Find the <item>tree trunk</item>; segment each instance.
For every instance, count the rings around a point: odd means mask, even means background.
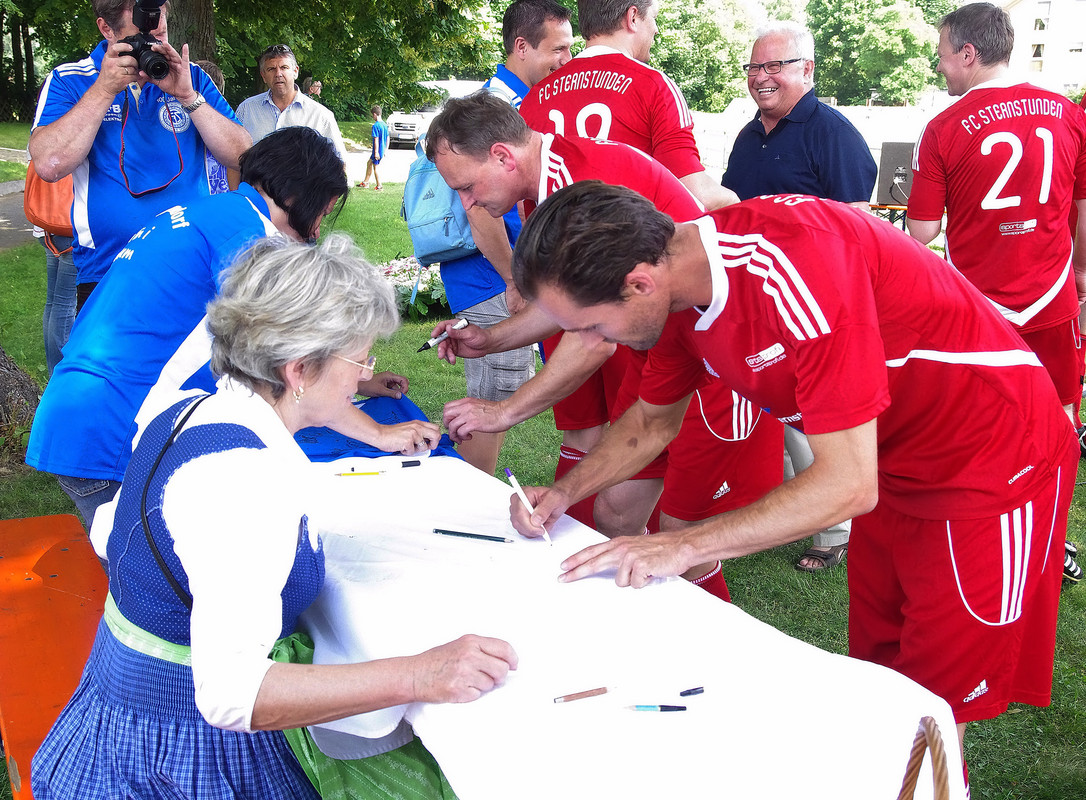
[[[11,53],[12,57],[12,74],[14,86],[14,100],[16,105],[25,93],[25,77],[23,61],[23,52],[20,39],[20,32],[22,24],[22,17],[13,15],[10,19]]]
[[[36,102],[38,83],[35,69],[33,48],[28,21],[24,19],[21,26],[21,31],[26,75],[25,86],[25,91],[22,101],[20,112],[20,121],[32,121],[33,113]]]
[[[169,17],[169,24],[171,43],[179,52],[183,44],[188,43],[190,61],[205,59],[215,61],[216,43],[213,4],[213,0],[173,0]]]

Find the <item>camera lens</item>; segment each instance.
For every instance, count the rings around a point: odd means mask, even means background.
[[[147,74],[152,80],[160,80],[166,77],[169,73],[169,66],[165,57],[161,54],[147,48],[140,53],[138,61],[140,70]]]

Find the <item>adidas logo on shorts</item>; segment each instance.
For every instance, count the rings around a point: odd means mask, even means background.
[[[976,699],[989,691],[988,690],[986,679],[983,679],[980,683],[968,696],[964,698],[963,702],[966,703]]]
[[[713,496],[713,500],[718,499],[731,491],[731,489],[726,480]]]

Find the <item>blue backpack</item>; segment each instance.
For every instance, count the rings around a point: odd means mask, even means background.
[[[410,166],[405,186],[401,215],[407,223],[416,258],[422,266],[461,258],[478,252],[468,221],[465,209],[457,193],[446,184],[433,162],[426,158],[421,138],[416,145],[417,158]]]

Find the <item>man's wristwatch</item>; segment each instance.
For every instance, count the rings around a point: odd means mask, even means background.
[[[190,114],[205,103],[206,100],[202,93],[197,92],[196,96],[192,103],[187,105],[182,105],[182,108],[185,112]]]

